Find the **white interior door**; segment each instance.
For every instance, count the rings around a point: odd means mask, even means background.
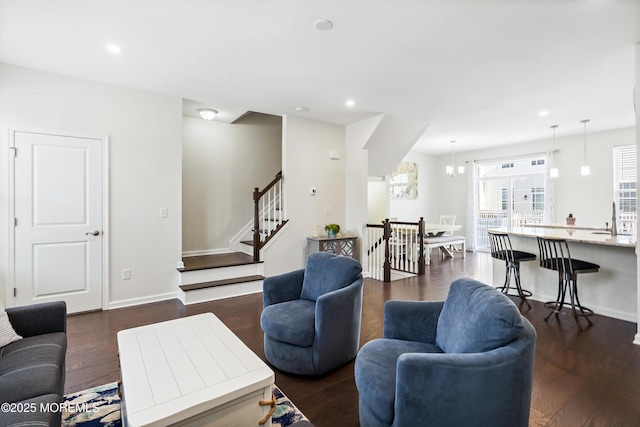
[[[66,300],[68,312],[80,312],[102,308],[103,283],[103,209],[102,166],[103,140],[71,136],[32,132],[14,131],[12,144],[15,148],[14,171],[15,250],[14,254],[15,304],[20,305],[58,300]]]

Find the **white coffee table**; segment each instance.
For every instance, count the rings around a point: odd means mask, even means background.
[[[271,400],[274,372],[212,313],[207,313],[121,331],[117,335],[122,384],[122,418],[125,426],[166,426],[170,425],[191,426],[258,426],[258,422],[267,414],[270,408],[257,404],[261,400]],[[271,426],[270,418],[265,425]]]

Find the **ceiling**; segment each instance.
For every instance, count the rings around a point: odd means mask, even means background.
[[[635,44],[640,42],[640,0],[204,0],[0,0],[0,62],[8,64],[185,98],[185,114],[192,114],[196,107],[204,104],[221,112],[216,119],[230,122],[247,111],[296,116],[345,125],[382,113],[430,124],[414,148],[434,155],[450,151],[450,140],[456,140],[456,151],[550,138],[550,125],[558,123],[557,137],[583,132],[581,119],[590,119],[589,132],[635,126],[633,101]],[[318,18],[332,21],[331,30],[318,30],[313,24]],[[104,48],[108,43],[119,46],[117,55]],[[353,107],[344,105],[348,98],[356,101]]]

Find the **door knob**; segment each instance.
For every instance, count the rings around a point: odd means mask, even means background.
[[[89,235],[96,236],[100,235],[100,231],[99,230],[95,230],[91,232],[86,232],[85,235]]]

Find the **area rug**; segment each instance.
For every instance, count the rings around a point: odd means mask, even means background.
[[[63,408],[68,409],[62,415],[62,427],[121,427],[120,400],[117,391],[117,383],[114,382],[100,386],[64,396],[65,402]],[[307,419],[302,413],[290,400],[290,399],[275,386],[273,392],[276,398],[277,406],[272,418],[272,427],[286,427],[298,421]]]

